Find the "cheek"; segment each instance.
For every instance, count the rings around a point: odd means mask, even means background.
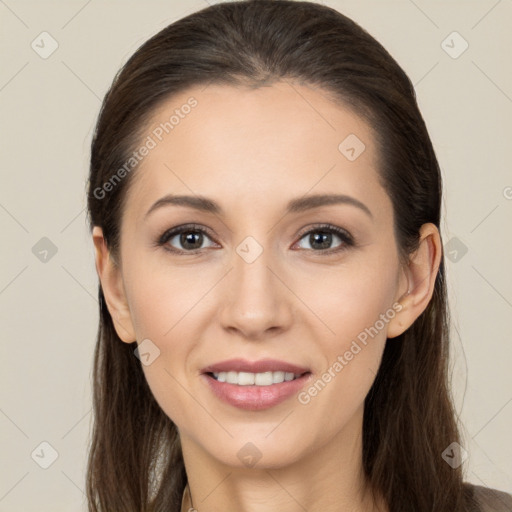
[[[378,337],[385,340],[388,322],[395,316],[393,301],[396,291],[397,269],[393,259],[387,258],[385,254],[381,254],[379,258],[359,262],[353,265],[341,266],[322,279],[319,285],[302,291],[303,295],[307,292],[308,304],[313,312],[321,319],[326,327],[326,336],[327,346],[340,350],[348,346],[352,340],[358,339],[363,342],[369,330],[373,333],[372,339],[377,337],[374,327],[379,331]],[[326,352],[332,353],[331,349]]]
[[[323,356],[323,368],[318,369],[319,374],[311,387],[306,389],[301,401],[305,405],[311,402],[315,402],[317,410],[329,409],[328,422],[332,423],[332,428],[345,422],[363,402],[377,374],[386,341],[387,326],[396,314],[393,302],[395,291],[396,275],[393,261],[381,253],[381,258],[356,265],[338,268],[329,278],[322,281],[322,285],[309,292],[309,305],[327,328],[323,329],[324,335],[316,337],[318,348]],[[332,410],[333,403],[341,406]]]
[[[206,272],[178,267],[172,268],[168,265],[161,265],[158,261],[150,264],[132,265],[127,273],[132,277],[127,280],[127,293],[129,300],[131,315],[138,341],[150,340],[154,351],[157,355],[151,363],[142,367],[147,381],[156,400],[168,416],[177,423],[183,423],[183,417],[188,415],[186,411],[197,411],[197,405],[184,388],[188,388],[190,375],[190,356],[196,346],[201,334],[200,322],[201,304],[208,292],[219,278]]]
[[[191,271],[190,269],[162,267],[151,262],[151,264],[143,265],[139,268],[134,267],[131,274],[138,277],[131,280],[128,294],[132,318],[138,339],[147,338],[158,340],[164,343],[171,338],[181,322],[190,314],[211,286],[209,278],[199,271]]]

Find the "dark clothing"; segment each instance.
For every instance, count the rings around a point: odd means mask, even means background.
[[[473,499],[475,503],[473,507],[467,512],[512,512],[512,495],[498,490],[470,484],[465,484],[472,491]]]

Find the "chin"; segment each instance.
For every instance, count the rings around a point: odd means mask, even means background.
[[[211,437],[204,443],[198,440],[204,450],[209,453],[211,457],[228,466],[236,468],[261,469],[274,469],[291,465],[303,457],[307,451],[303,436],[291,436],[284,430],[273,440],[274,433],[268,434],[273,429],[268,429],[265,434],[258,432],[253,432],[249,429],[245,429],[243,434],[235,435],[227,425],[227,430],[234,434],[232,438],[216,439]],[[297,451],[297,447],[304,448]]]

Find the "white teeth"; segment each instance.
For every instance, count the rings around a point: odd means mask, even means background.
[[[300,377],[300,374],[294,374],[290,372],[285,372],[281,371],[256,373],[246,372],[240,372],[231,371],[227,372],[223,372],[213,373],[214,378],[221,382],[226,382],[231,384],[235,384],[243,386],[252,385],[267,386],[293,380],[298,377]]]
[[[261,386],[265,386],[272,385],[273,383],[273,376],[272,372],[266,372],[262,373],[256,373],[255,376],[255,384]]]
[[[236,382],[240,385],[251,385],[255,384],[255,374],[246,372],[239,372],[238,375],[238,381]]]
[[[226,375],[226,382],[228,383],[237,384],[238,382],[238,373],[234,371],[228,371]]]
[[[271,372],[272,376],[272,379],[273,383],[280,383],[284,381],[285,379],[285,372],[279,371],[275,371],[277,372]]]

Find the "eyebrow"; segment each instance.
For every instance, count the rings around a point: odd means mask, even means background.
[[[356,198],[347,195],[333,194],[315,194],[294,199],[289,202],[286,209],[286,213],[297,213],[324,206],[336,204],[344,204],[356,207],[366,213],[369,217],[373,219],[372,213],[368,207]],[[166,206],[182,206],[187,207],[217,215],[225,214],[219,204],[208,198],[199,196],[177,195],[169,194],[156,201],[145,214],[146,218],[156,210]]]

